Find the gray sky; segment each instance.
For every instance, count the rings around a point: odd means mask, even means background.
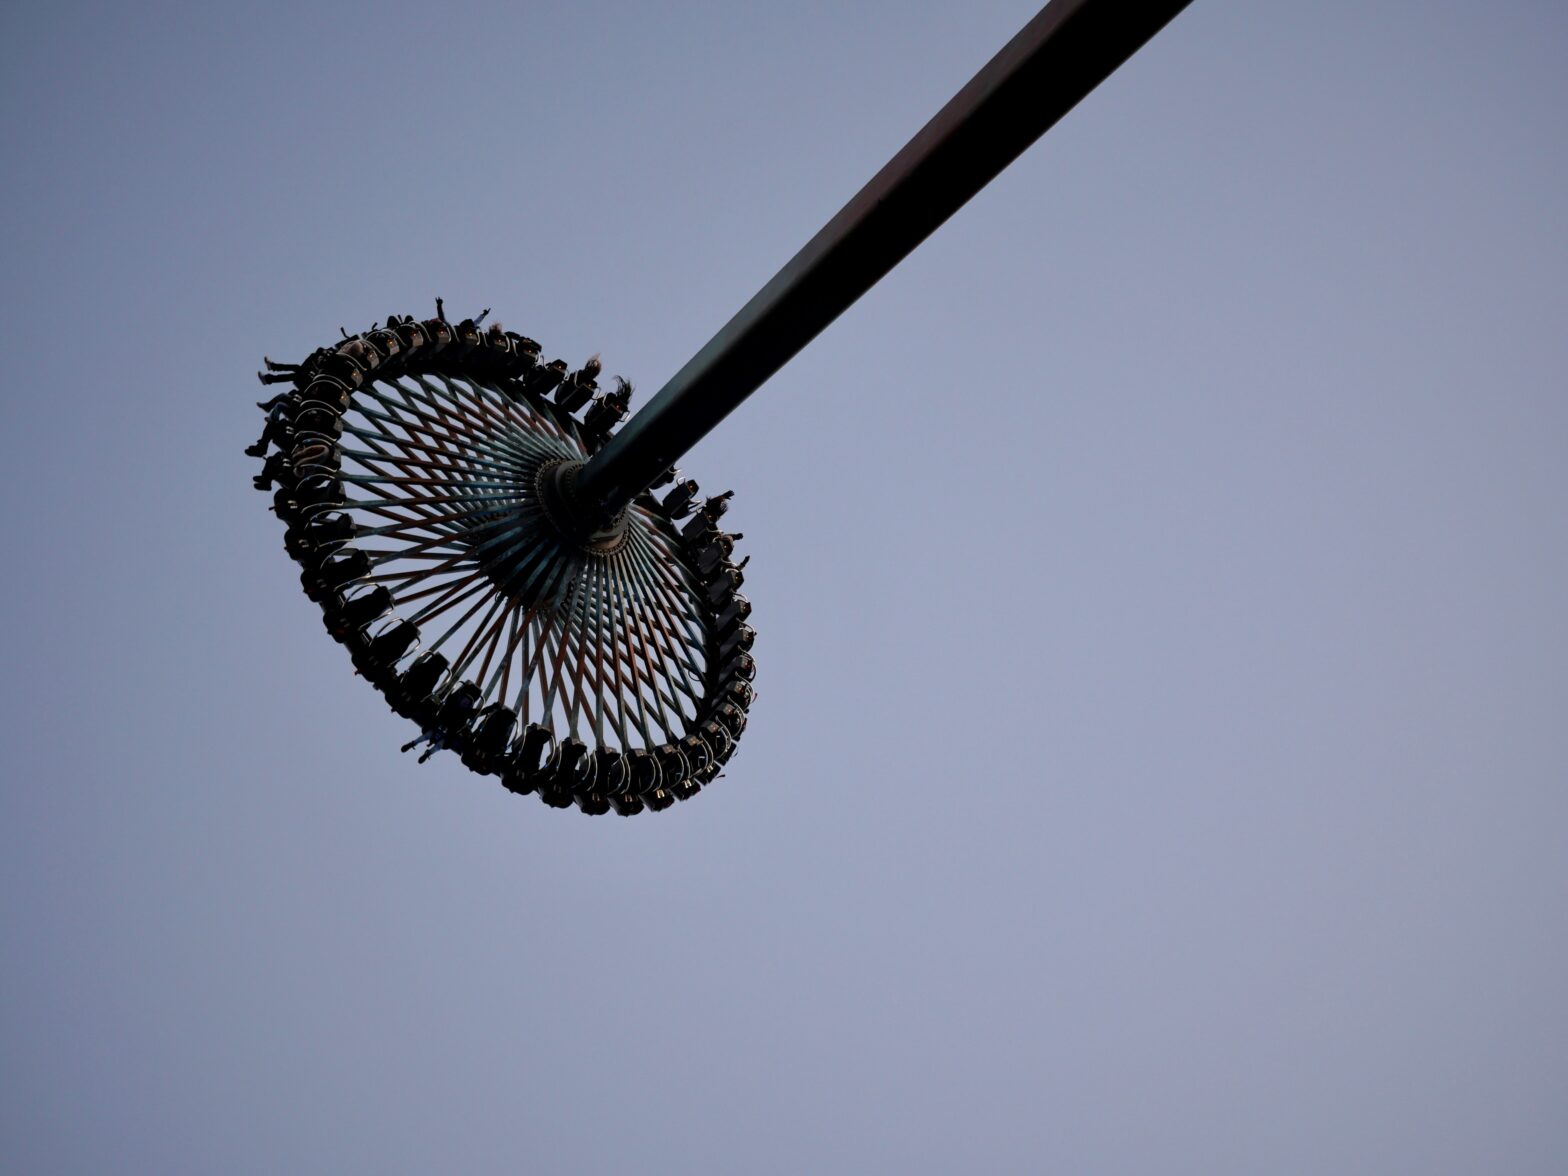
[[[11,393],[0,400],[9,631],[0,827],[0,1167],[19,1172],[632,1172],[1557,1173],[1568,1169],[1568,643],[1565,527],[1568,19],[1555,3],[1197,3],[682,463],[711,490],[733,487],[759,637],[759,703],[729,775],[688,805],[627,821],[551,811],[441,757],[422,768],[396,750],[410,736],[321,630],[251,477],[259,357],[292,358],[389,313],[483,308],[575,363],[594,351],[650,394],[1033,13],[1028,0],[956,4],[19,5],[0,11],[3,308]]]

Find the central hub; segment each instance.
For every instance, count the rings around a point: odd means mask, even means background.
[[[535,494],[547,520],[565,542],[587,552],[606,555],[615,552],[627,541],[627,510],[623,509],[607,522],[595,517],[595,513],[577,496],[575,489],[578,476],[586,463],[581,460],[562,458],[543,464],[535,476]]]
[[[510,503],[491,512],[469,511],[474,523],[470,542],[483,573],[506,595],[532,609],[560,606],[567,600],[589,562],[617,553],[629,540],[628,518],[625,510],[607,523],[596,521],[575,492],[576,479],[585,462],[579,458],[560,456],[546,461],[524,476]]]

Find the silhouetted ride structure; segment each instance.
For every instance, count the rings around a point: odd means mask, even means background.
[[[297,365],[267,362],[262,382],[288,386],[261,406],[268,418],[261,439],[246,452],[264,460],[256,488],[270,492],[303,587],[358,670],[422,734],[403,749],[452,750],[473,771],[497,775],[508,789],[589,813],[658,811],[693,795],[722,772],[746,727],[756,671],[738,535],[724,528],[730,493],[706,496],[674,464],[703,436],[1180,11],[1189,0],[1142,4],[1100,0],[1052,0],[638,413],[625,422],[633,387],[618,377],[604,388],[597,357],[577,367],[543,356],[540,343],[477,316],[452,322],[438,298],[433,318],[396,315],[317,350]]]

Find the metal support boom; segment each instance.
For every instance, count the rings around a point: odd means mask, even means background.
[[[1174,17],[1191,0],[1052,0],[919,133],[586,464],[575,484],[577,500],[603,517],[612,516],[657,478],[756,389]]]

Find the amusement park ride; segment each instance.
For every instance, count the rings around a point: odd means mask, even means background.
[[[262,438],[246,452],[265,460],[255,485],[271,493],[306,594],[321,606],[326,627],[394,710],[421,726],[422,760],[443,747],[512,790],[589,813],[657,811],[689,797],[720,775],[746,725],[756,668],[738,535],[724,529],[730,494],[704,496],[674,465],[693,445],[1186,6],[1188,0],[1051,0],[804,248],[629,420],[630,384],[601,387],[599,362],[543,361],[540,343],[477,317],[452,322],[438,299],[434,319],[397,316],[315,351],[297,366],[267,361],[262,381],[286,387],[262,406],[267,418]]]

